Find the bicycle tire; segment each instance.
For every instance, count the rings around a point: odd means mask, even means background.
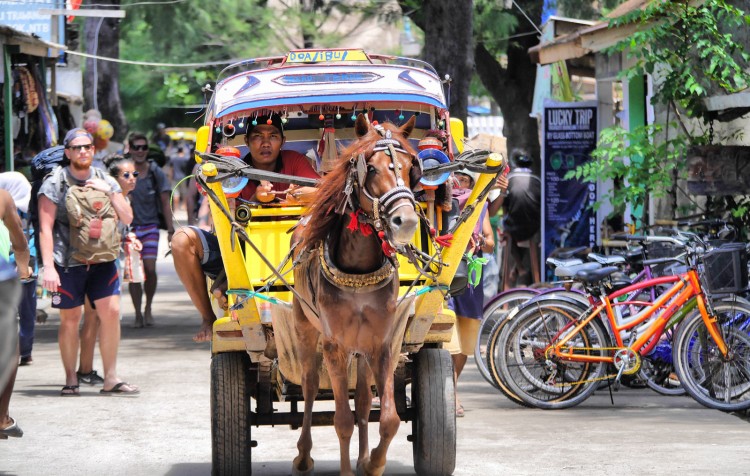
[[[487,346],[487,363],[494,386],[511,401],[525,407],[531,406],[518,397],[509,387],[503,379],[497,367],[496,356],[497,343],[501,337],[504,330],[513,317],[520,309],[507,314],[505,319],[498,321],[492,330],[490,336]],[[585,311],[588,307],[584,296],[577,293],[572,293],[565,291],[554,291],[550,293],[543,293],[533,298],[532,302],[544,302],[548,300],[557,300],[561,295],[567,298],[573,297],[574,301],[581,300],[580,309],[581,312]],[[521,308],[532,303],[528,302],[523,304]]]
[[[675,335],[675,331],[671,329],[665,332],[666,339],[662,342],[659,342],[654,350],[649,354],[642,357],[642,366],[638,374],[646,383],[649,388],[662,395],[669,396],[681,396],[686,394],[686,390],[683,388],[678,379],[674,378],[675,367],[673,360],[674,339]]]
[[[530,407],[532,406],[520,398],[513,392],[505,382],[498,371],[494,351],[497,347],[497,343],[507,325],[512,320],[506,318],[497,322],[491,333],[488,343],[488,350],[487,354],[488,362],[487,364],[491,375],[493,385],[505,396],[512,402],[525,407]]]
[[[568,361],[557,357],[546,355],[546,350],[573,328],[582,312],[578,306],[564,301],[556,301],[537,306],[530,305],[516,315],[504,331],[493,351],[500,377],[517,397],[532,406],[543,409],[564,409],[580,404],[595,391],[607,368],[607,364],[603,362],[584,363]],[[604,355],[607,350],[597,350],[610,346],[610,336],[606,329],[597,318],[583,326],[570,342],[580,355]]]
[[[507,291],[499,294],[493,298],[483,310],[483,317],[479,329],[474,353],[475,363],[482,377],[492,385],[499,389],[495,382],[488,367],[488,361],[487,357],[488,341],[492,331],[498,322],[503,321],[510,311],[518,305],[539,294],[539,292],[531,289],[518,289]]]
[[[717,302],[713,306],[716,318],[715,329],[722,337],[728,348],[728,359],[723,358],[699,311],[695,311],[688,315],[678,328],[674,351],[674,363],[680,382],[690,396],[706,407],[728,412],[750,409],[750,321],[750,307],[740,302],[734,303]]]

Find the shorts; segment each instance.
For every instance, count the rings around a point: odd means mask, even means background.
[[[213,280],[222,272],[224,268],[219,245],[218,238],[213,234],[194,226],[188,227],[194,230],[201,241],[203,252],[203,257],[201,263],[201,268],[204,273]]]
[[[141,253],[142,260],[156,260],[158,256],[159,230],[157,223],[156,224],[148,225],[133,226],[132,228],[138,238],[141,242],[143,246]]]
[[[96,300],[120,294],[120,283],[118,271],[114,261],[100,264],[73,266],[66,268],[55,264],[61,284],[58,288],[58,292],[52,294],[52,307],[59,309],[72,309],[83,305],[86,295],[93,305]]]
[[[457,316],[473,319],[481,320],[483,316],[484,288],[482,279],[479,284],[475,287],[468,285],[464,293],[453,298],[449,303],[449,307],[455,311]]]
[[[481,321],[477,319],[472,319],[461,317],[457,317],[450,342],[443,345],[444,349],[448,350],[450,354],[463,354],[469,356],[474,355],[476,344],[478,338]]]

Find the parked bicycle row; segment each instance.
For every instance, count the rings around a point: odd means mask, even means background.
[[[729,241],[731,228],[711,220],[708,233],[676,231],[659,235],[624,235],[617,238],[629,245],[623,252],[611,255],[587,253],[585,248],[559,250],[546,261],[560,281],[547,289],[515,289],[498,294],[485,308],[475,355],[479,370],[485,378],[513,401],[522,405],[548,409],[567,408],[583,402],[601,385],[618,385],[637,379],[656,391],[668,395],[688,394],[705,406],[726,411],[750,409],[750,303],[743,297],[748,287],[748,245]]]

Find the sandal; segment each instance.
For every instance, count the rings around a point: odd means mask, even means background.
[[[112,395],[127,396],[136,395],[140,393],[140,389],[133,385],[131,385],[126,382],[118,382],[112,389],[108,390],[104,389],[100,390],[100,394],[105,395]],[[130,390],[123,389],[123,387],[130,387]]]
[[[15,419],[11,418],[12,424],[8,427],[4,429],[0,429],[0,439],[6,439],[9,437],[19,438],[23,436],[23,431],[18,425]]]
[[[67,385],[62,388],[61,392],[61,396],[65,397],[68,396],[80,396],[79,387],[79,385]]]
[[[465,415],[465,411],[463,406],[461,405],[459,405],[456,409],[456,417],[464,417]]]

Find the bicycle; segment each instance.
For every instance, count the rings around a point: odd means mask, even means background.
[[[519,399],[532,406],[548,409],[568,408],[581,403],[593,393],[600,381],[614,378],[617,383],[624,374],[634,374],[640,369],[642,358],[656,347],[665,331],[682,321],[675,338],[674,363],[680,382],[695,400],[708,407],[728,411],[735,411],[750,408],[750,338],[746,329],[750,320],[750,307],[741,302],[712,302],[711,294],[737,292],[747,287],[747,253],[743,244],[724,245],[707,253],[703,252],[704,243],[698,240],[697,247],[676,238],[636,236],[628,239],[647,242],[669,242],[686,250],[687,271],[679,275],[655,278],[634,284],[609,294],[605,282],[617,267],[579,273],[578,277],[591,289],[599,292],[601,302],[581,313],[580,307],[563,300],[541,306],[527,306],[516,314],[499,337],[497,348],[492,351],[500,377]],[[634,303],[627,301],[616,301],[618,297],[650,287],[670,285],[653,303],[641,302],[636,314],[616,313],[616,309],[625,310]],[[618,371],[613,375],[606,375],[610,365]]]

